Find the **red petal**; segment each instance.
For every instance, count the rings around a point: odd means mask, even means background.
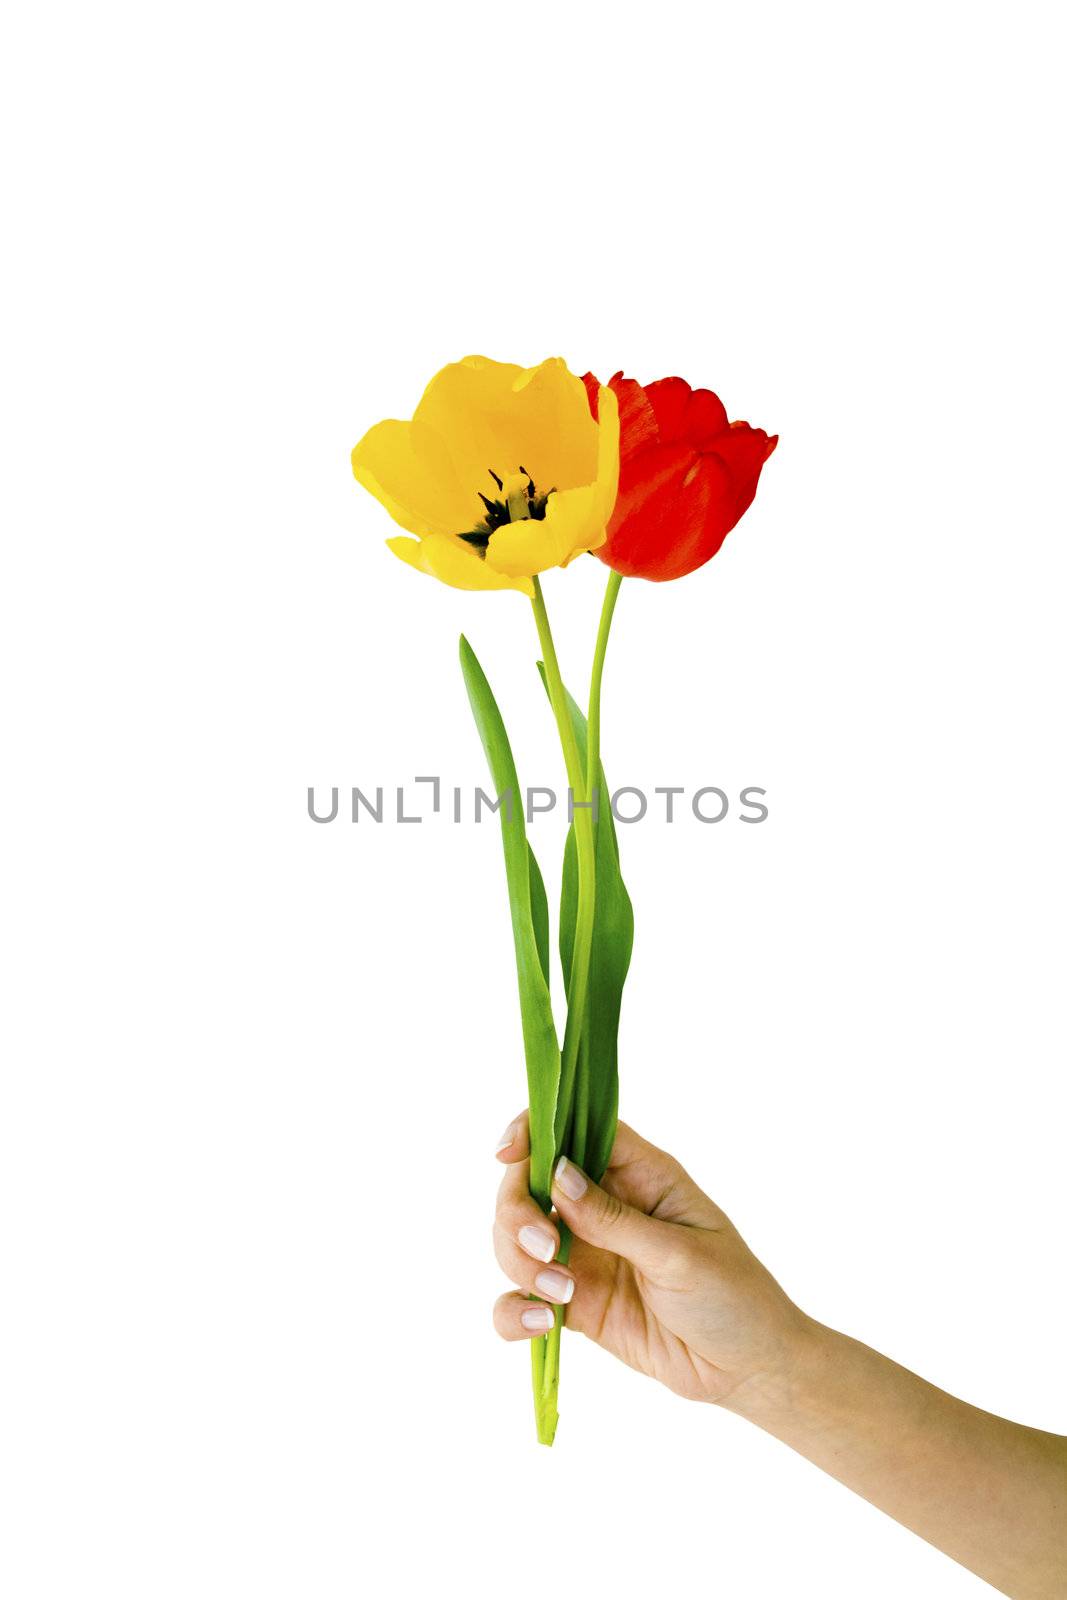
[[[708,389],[696,389],[691,394],[685,420],[687,441],[702,452],[715,447],[714,442],[728,426],[726,410],[718,396]]]
[[[669,377],[647,384],[646,394],[653,408],[660,431],[661,440],[665,443],[676,443],[682,438],[682,423],[688,404],[691,391],[690,385],[679,377]]]
[[[778,440],[739,422],[717,436],[714,450],[700,453],[684,445],[661,445],[644,451],[621,473],[619,494],[605,544],[594,553],[623,575],[666,581],[686,575],[711,559],[754,498],[761,469]]]
[[[662,443],[685,442],[700,450],[711,448],[711,441],[728,427],[727,415],[723,404],[712,391],[705,389],[693,390],[682,378],[670,377],[646,386],[646,394],[655,412]]]
[[[620,372],[610,380],[610,386],[618,399],[620,427],[620,477],[625,470],[627,463],[639,452],[659,442],[659,435],[655,414],[641,385],[634,380],[624,378]]]
[[[713,451],[728,467],[742,493],[751,484],[751,492],[742,510],[750,504],[762,466],[773,451],[778,441],[777,436],[769,437],[764,430],[751,428],[746,422],[736,422],[714,441]]]
[[[684,446],[652,446],[641,452],[620,470],[619,492],[605,543],[594,552],[605,562],[624,575],[652,576],[650,569],[669,557],[670,548],[679,536],[678,517],[684,502],[683,482],[698,460],[695,453]]]

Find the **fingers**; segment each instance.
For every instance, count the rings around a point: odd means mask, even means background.
[[[529,1159],[521,1158],[508,1165],[499,1189],[494,1227],[494,1247],[498,1262],[509,1279],[527,1295],[536,1295],[555,1304],[568,1304],[574,1295],[575,1279],[570,1270],[555,1261],[560,1245],[559,1229],[542,1211],[529,1194]],[[545,1307],[536,1316],[537,1308],[523,1302],[530,1315],[525,1323],[510,1315],[501,1331],[505,1337],[524,1338],[546,1330]],[[520,1146],[527,1138],[525,1118],[520,1118],[515,1140],[516,1146]]]
[[[507,1168],[500,1187],[494,1229],[494,1248],[500,1266],[513,1283],[526,1292],[560,1304],[567,1304],[573,1296],[576,1281],[569,1269],[555,1262],[560,1244],[559,1230],[531,1197],[528,1189],[529,1161],[522,1160]]]
[[[672,1270],[679,1256],[679,1236],[686,1232],[674,1224],[653,1218],[629,1205],[617,1195],[596,1185],[573,1163],[564,1157],[557,1164],[553,1182],[552,1197],[559,1214],[579,1239],[624,1258],[650,1277],[661,1278],[666,1270]]]
[[[506,1165],[525,1159],[529,1154],[529,1113],[525,1110],[506,1127],[497,1145],[496,1152],[497,1159]]]
[[[523,1249],[528,1256],[543,1263],[552,1261],[558,1251],[560,1242],[558,1230],[529,1193],[529,1160],[524,1159],[507,1167],[498,1192],[495,1220],[497,1229]]]
[[[551,1195],[561,1223],[566,1223],[576,1238],[595,1248],[584,1257],[583,1273],[602,1251],[629,1261],[639,1272],[667,1288],[683,1290],[691,1287],[695,1258],[702,1232],[730,1227],[727,1219],[670,1155],[646,1141],[621,1123],[603,1186],[593,1183],[581,1169],[564,1157],[556,1167]],[[521,1340],[545,1334],[552,1325],[552,1305],[570,1305],[577,1288],[572,1270],[555,1260],[560,1247],[560,1230],[529,1194],[529,1117],[524,1110],[504,1131],[495,1154],[505,1168],[498,1195],[493,1241],[498,1262],[518,1291],[501,1296],[493,1314],[498,1333],[507,1340]]]
[[[495,1240],[497,1260],[505,1274],[523,1293],[559,1305],[569,1305],[575,1293],[575,1279],[570,1269],[554,1262],[546,1265],[530,1259],[518,1246],[497,1234]]]
[[[499,1298],[494,1307],[494,1326],[499,1336],[509,1341],[526,1340],[542,1336],[552,1328],[555,1314],[550,1306],[531,1302],[518,1293],[506,1293]]]

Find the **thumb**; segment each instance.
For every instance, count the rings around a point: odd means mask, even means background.
[[[674,1225],[651,1218],[594,1183],[568,1158],[562,1156],[556,1166],[552,1189],[552,1199],[559,1214],[578,1238],[624,1258],[644,1272],[654,1276],[671,1244],[664,1234]]]

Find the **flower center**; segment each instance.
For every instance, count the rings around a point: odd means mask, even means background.
[[[479,491],[478,496],[485,509],[483,518],[469,531],[460,533],[459,537],[476,548],[483,557],[493,533],[500,527],[513,522],[528,519],[544,520],[548,499],[555,489],[540,493],[524,467],[520,466],[518,472],[502,479],[491,467],[488,471],[498,491],[494,499]]]

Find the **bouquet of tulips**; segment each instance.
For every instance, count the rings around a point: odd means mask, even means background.
[[[516,962],[529,1103],[531,1193],[547,1214],[555,1164],[567,1157],[599,1181],[607,1166],[615,1137],[618,1097],[617,1040],[622,993],[633,944],[633,913],[621,872],[610,802],[600,758],[601,685],[612,618],[624,576],[663,581],[685,576],[709,560],[753,500],[761,470],[778,440],[744,422],[730,422],[717,395],[673,377],[643,386],[618,374],[603,386],[590,373],[578,379],[559,358],[529,369],[471,356],[444,368],[429,384],[410,421],[386,420],[371,428],[351,454],[355,476],[409,536],[388,539],[389,548],[412,567],[458,589],[517,591],[531,602],[541,653],[540,670],[559,736],[568,783],[570,827],[564,854],[558,937],[566,997],[565,1027],[561,1046],[550,1000],[549,908],[541,872],[527,838],[515,765],[503,719],[480,663],[465,638],[460,639],[460,666],[498,800]],[[587,552],[609,568],[585,714],[564,686],[539,577]],[[537,1436],[550,1446],[556,1434],[562,1306],[542,1312],[549,1330],[531,1343]],[[566,1261],[570,1240],[562,1227],[560,1261]]]

